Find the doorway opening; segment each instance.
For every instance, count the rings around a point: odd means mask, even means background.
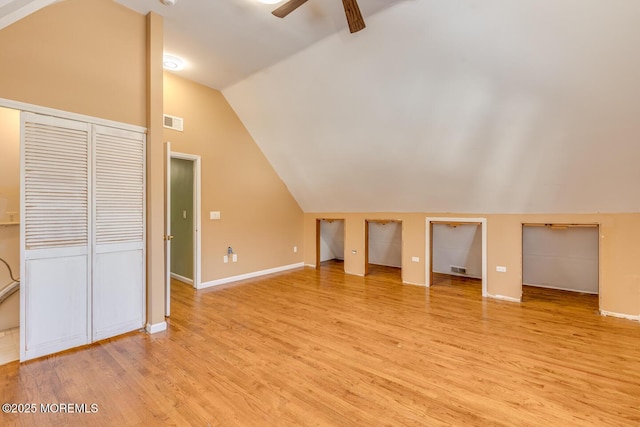
[[[482,297],[487,297],[487,257],[486,218],[426,218],[426,286],[431,286],[435,284],[457,284],[464,285],[470,289],[472,294],[475,287],[480,288]]]
[[[563,309],[569,307],[598,311],[599,305],[599,224],[523,224],[522,232],[523,302],[535,300],[543,301]]]
[[[201,224],[201,161],[200,156],[170,151],[170,145],[167,141],[165,167],[166,171],[165,194],[166,201],[165,214],[165,250],[166,288],[165,315],[170,317],[171,284],[192,286],[199,290],[201,283],[201,238],[200,234]]]
[[[395,277],[402,282],[402,221],[398,220],[365,220],[365,276],[370,276],[383,275]]]
[[[0,107],[0,259],[4,260],[6,264],[0,262],[0,365],[19,360],[20,356],[20,263],[20,134],[20,110]]]
[[[316,268],[326,267],[339,270],[344,272],[344,258],[345,236],[345,219],[316,219]]]

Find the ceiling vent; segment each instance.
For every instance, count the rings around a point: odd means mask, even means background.
[[[165,114],[163,115],[164,119],[163,121],[164,127],[178,131],[183,131],[183,118],[173,116]]]

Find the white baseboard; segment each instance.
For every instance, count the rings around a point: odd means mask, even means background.
[[[304,267],[304,262],[293,264],[288,265],[244,274],[206,282],[201,283],[199,289],[217,286],[238,281],[257,277],[298,268]]]
[[[417,283],[406,281],[401,282],[406,285],[415,286],[426,287],[426,285],[424,284]]]
[[[148,322],[145,328],[147,332],[148,333],[153,334],[164,331],[167,329],[167,323],[165,321],[154,324],[149,324]]]
[[[521,299],[507,296],[499,295],[488,294],[487,296],[490,298],[506,301],[510,302],[514,302],[521,303]]]
[[[586,294],[597,295],[598,295],[598,291],[594,292],[590,291],[573,289],[557,287],[544,285],[532,284],[527,283],[523,283],[523,286],[537,287],[540,288],[558,290],[573,292]]]
[[[604,316],[608,316],[613,317],[627,319],[627,320],[640,321],[640,315],[631,315],[620,313],[612,312],[604,310],[600,310],[600,314]]]
[[[175,279],[188,284],[193,285],[193,279],[190,279],[175,273],[170,273],[170,276]]]
[[[360,277],[365,277],[365,274],[363,273],[354,273],[345,271],[345,274],[347,274]]]
[[[482,280],[482,276],[477,276],[473,275],[461,274],[452,272],[448,272],[442,273],[444,272],[433,271],[433,273],[442,275],[459,277],[463,278],[467,278],[474,279]]]

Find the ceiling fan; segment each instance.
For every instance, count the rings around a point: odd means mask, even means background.
[[[342,0],[349,28],[352,34],[365,28],[365,23],[357,2],[357,0]],[[272,14],[280,18],[284,18],[289,14],[308,1],[309,0],[290,0],[273,11]]]

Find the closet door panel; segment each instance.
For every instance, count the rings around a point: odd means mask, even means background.
[[[99,126],[95,126],[93,135],[95,192],[94,231],[95,250],[93,270],[93,340],[102,339],[144,327],[145,313],[145,145],[145,138],[142,134]]]
[[[21,177],[21,258],[21,287],[21,361],[88,343],[90,330],[88,305],[90,292],[89,283],[90,247],[89,243],[90,229],[89,214],[91,206],[89,196],[90,188],[89,159],[90,124],[22,112]]]
[[[24,324],[26,353],[29,359],[53,353],[86,344],[88,343],[87,318],[87,303],[88,299],[87,282],[87,255],[32,259],[27,260],[25,282],[29,284],[24,291],[28,310],[28,315]]]
[[[144,255],[142,249],[119,250],[96,253],[94,267],[94,301],[98,302],[94,306],[93,319],[94,329],[93,340],[99,340],[141,328],[144,324],[144,313],[142,309],[144,302],[143,294],[140,290],[140,284],[143,277]]]

